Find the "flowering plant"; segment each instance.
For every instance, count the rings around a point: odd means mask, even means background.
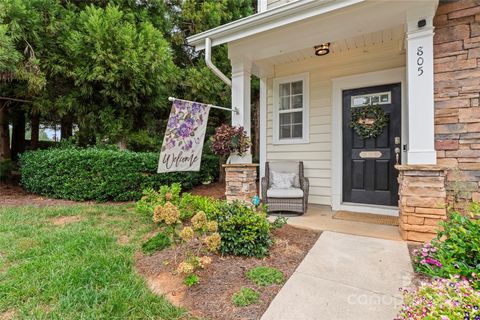
[[[414,252],[415,258],[416,270],[430,275],[445,278],[458,274],[472,280],[472,284],[475,289],[480,289],[480,280],[472,278],[472,274],[478,274],[480,270],[480,221],[476,217],[480,209],[477,203],[473,203],[470,208],[470,212],[463,214],[456,212],[450,212],[448,220],[440,223],[442,230],[438,232],[437,237],[430,242],[426,242],[421,249]]]
[[[211,137],[211,150],[217,155],[227,157],[231,154],[236,153],[240,156],[244,155],[248,150],[251,145],[251,142],[246,133],[243,127],[233,127],[227,124],[223,124],[215,129],[215,135]]]
[[[472,286],[472,282],[457,275],[449,279],[436,279],[428,283],[423,283],[418,289],[412,290],[403,290],[404,303],[396,320],[436,319],[445,320],[467,319],[470,320],[480,320],[480,292],[474,290]]]
[[[423,271],[427,271],[424,269],[432,270],[433,272],[437,268],[441,269],[443,266],[441,262],[434,258],[435,255],[438,250],[436,246],[431,244],[431,242],[425,242],[423,246],[420,250],[416,248],[413,253],[415,257],[414,261],[419,269]]]

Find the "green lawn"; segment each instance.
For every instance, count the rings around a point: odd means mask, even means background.
[[[132,205],[76,205],[72,206],[38,208],[34,207],[0,208],[0,319],[4,313],[15,313],[15,318],[26,319],[179,319],[185,317],[185,311],[172,306],[166,300],[151,293],[140,276],[134,272],[134,253],[138,248],[143,236],[153,229],[149,219],[136,215]],[[73,223],[62,225],[53,225],[53,219],[60,216],[79,216],[81,220]],[[129,236],[128,244],[120,244],[117,239],[121,236]]]

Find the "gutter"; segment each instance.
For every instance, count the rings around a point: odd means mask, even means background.
[[[205,60],[207,67],[213,71],[221,80],[229,86],[231,87],[232,83],[230,79],[217,68],[213,63],[211,59],[211,48],[212,46],[210,37],[206,37],[205,40]]]

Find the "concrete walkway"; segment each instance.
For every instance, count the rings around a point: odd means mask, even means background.
[[[399,288],[409,286],[413,272],[406,242],[365,237],[324,231],[300,265],[275,298],[263,316],[261,320],[287,320],[332,319],[381,320],[394,319],[402,301]]]

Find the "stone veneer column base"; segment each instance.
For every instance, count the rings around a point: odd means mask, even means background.
[[[436,235],[436,230],[439,228],[438,223],[447,218],[447,197],[445,184],[446,182],[446,168],[435,165],[397,165],[396,168],[399,172],[398,183],[399,181],[399,210],[400,208],[399,227],[403,240],[423,242],[433,239]]]
[[[258,164],[224,164],[223,167],[225,168],[226,176],[225,174],[226,184],[226,191],[225,193],[227,201],[231,201],[238,200],[244,202],[251,202],[252,198],[257,194],[257,185],[256,181],[257,177],[257,170]]]

